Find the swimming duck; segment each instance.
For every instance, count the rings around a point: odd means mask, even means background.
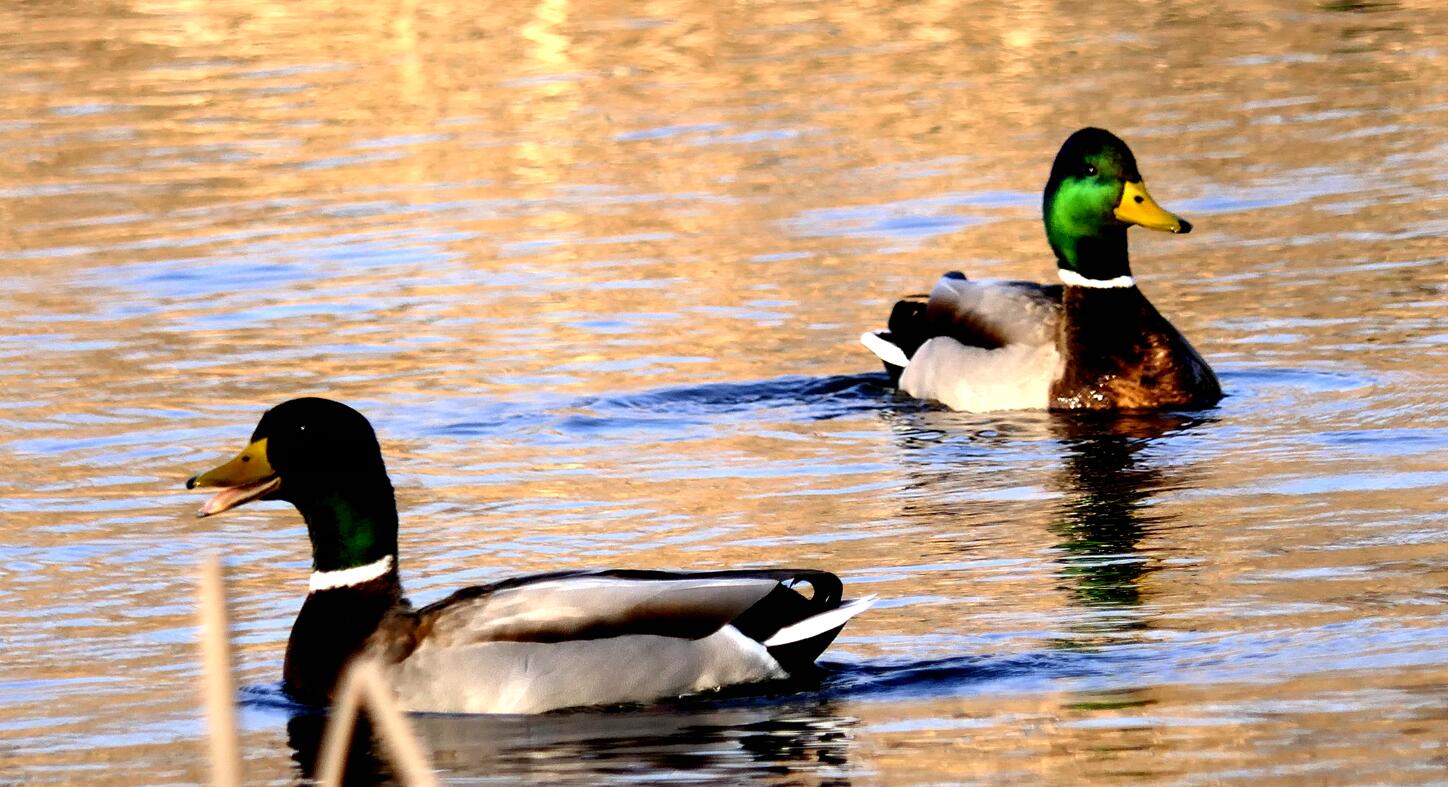
[[[1162,209],[1149,195],[1132,152],[1120,138],[1102,129],[1086,128],[1073,133],[1058,152],[1044,191],[1043,212],[1047,238],[1056,257],[1061,285],[999,280],[969,280],[959,272],[946,273],[928,294],[896,303],[885,331],[866,332],[860,340],[884,362],[898,388],[918,398],[940,401],[953,409],[980,412],[1005,409],[1124,410],[1208,407],[1223,396],[1215,374],[1188,341],[1155,309],[1137,287],[1129,266],[1127,229],[1133,225],[1175,233],[1190,233],[1190,223]]]
[[[187,488],[219,488],[197,513],[208,517],[258,499],[292,502],[306,522],[313,552],[309,591],[291,631],[283,669],[283,689],[298,702],[320,705],[328,701],[347,661],[360,654],[377,656],[403,707],[415,711],[478,713],[537,713],[564,707],[640,702],[807,672],[848,620],[872,604],[873,596],[842,603],[842,582],[829,571],[788,569],[675,572],[636,570],[568,571],[520,577],[463,589],[426,607],[413,608],[403,596],[398,564],[398,511],[373,427],[363,415],[339,401],[303,397],[275,406],[263,415],[244,451],[223,465],[187,480]],[[812,587],[808,597],[795,588],[803,583]]]

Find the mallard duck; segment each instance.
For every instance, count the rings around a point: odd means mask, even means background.
[[[1126,230],[1132,225],[1177,233],[1191,232],[1190,223],[1162,209],[1149,195],[1132,152],[1121,139],[1102,129],[1086,128],[1073,133],[1058,152],[1044,191],[1043,212],[1047,238],[1056,257],[1061,285],[999,280],[969,280],[959,272],[947,273],[928,294],[896,303],[885,331],[865,333],[860,340],[883,361],[899,389],[918,398],[940,401],[953,409],[980,412],[1005,409],[1118,410],[1210,407],[1223,396],[1213,371],[1189,343],[1142,295],[1130,271]]]
[[[871,605],[873,596],[842,603],[842,583],[827,571],[786,569],[677,572],[634,570],[568,571],[520,577],[460,590],[444,599],[416,609],[404,598],[398,570],[398,516],[393,491],[372,426],[362,414],[340,402],[303,397],[283,403],[265,412],[243,451],[225,464],[187,480],[187,488],[220,488],[196,513],[208,517],[255,500],[285,500],[296,507],[306,522],[313,552],[309,591],[291,631],[283,669],[283,688],[293,699],[309,705],[327,702],[347,661],[362,653],[378,657],[402,705],[409,710],[472,713],[536,713],[564,707],[642,702],[738,684],[777,679],[807,671],[848,620]],[[808,597],[795,588],[803,583],[813,589]]]

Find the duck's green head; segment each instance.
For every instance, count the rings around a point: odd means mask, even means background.
[[[1191,224],[1161,208],[1149,195],[1132,152],[1120,138],[1100,128],[1085,128],[1071,134],[1057,154],[1044,194],[1043,215],[1047,236],[1061,267],[1091,279],[1106,279],[1130,274],[1125,231],[1131,224],[1176,233],[1191,232]]]
[[[186,481],[187,488],[212,487],[220,490],[197,511],[199,517],[211,516],[255,500],[282,500],[293,503],[308,523],[316,569],[326,571],[349,568],[396,554],[397,516],[394,496],[373,428],[365,417],[345,404],[322,398],[298,398],[277,405],[263,415],[245,449],[230,461]]]

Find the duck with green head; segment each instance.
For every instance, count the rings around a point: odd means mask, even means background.
[[[929,295],[897,302],[885,331],[865,333],[860,340],[882,360],[901,390],[919,398],[937,400],[954,409],[978,412],[1011,409],[1093,410],[1138,410],[1209,407],[1223,395],[1214,373],[1192,346],[1151,304],[1138,289],[1130,267],[1127,232],[1131,225],[1175,233],[1191,232],[1190,223],[1160,208],[1148,193],[1132,152],[1122,140],[1104,129],[1086,128],[1073,133],[1058,152],[1044,191],[1043,216],[1047,238],[1057,262],[1060,285],[998,280],[968,280],[959,272],[946,273]]]
[[[346,405],[326,399],[302,397],[278,405],[264,413],[245,449],[230,461],[188,480],[187,487],[219,489],[197,512],[205,518],[256,500],[290,501],[306,522],[313,557],[309,589],[290,634],[283,670],[283,689],[306,705],[327,703],[346,664],[360,655],[376,656],[404,708],[416,711],[480,713],[536,713],[563,707],[642,702],[730,685],[783,678],[814,669],[814,661],[849,619],[871,605],[872,597],[843,602],[841,581],[831,572],[807,569],[676,572],[633,570],[567,571],[513,578],[465,589],[418,609],[403,596],[398,563],[398,511],[376,436],[367,418]]]

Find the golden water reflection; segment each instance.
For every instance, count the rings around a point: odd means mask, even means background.
[[[1439,3],[1016,3],[525,3],[113,0],[82,5],[42,1],[1,5],[0,308],[0,595],[2,779],[92,779],[96,764],[145,783],[202,778],[190,600],[199,552],[229,554],[242,679],[254,689],[271,685],[306,568],[302,529],[291,511],[259,505],[219,522],[193,520],[179,481],[236,447],[264,407],[299,392],[340,396],[377,423],[404,509],[403,574],[416,600],[507,573],[579,566],[827,565],[887,602],[854,624],[832,653],[842,667],[819,697],[492,728],[510,765],[496,768],[469,724],[432,723],[437,761],[458,776],[616,780],[681,773],[716,779],[903,781],[1359,777],[1363,782],[1415,779],[1441,765],[1444,597],[1442,356],[1448,15]],[[1052,273],[1037,216],[1040,187],[1059,141],[1086,123],[1112,128],[1131,142],[1158,198],[1200,227],[1190,237],[1135,237],[1136,273],[1151,297],[1221,372],[1230,397],[1198,421],[1085,427],[1039,414],[972,416],[922,409],[883,390],[856,336],[944,270],[1042,279]],[[257,780],[297,779],[287,714],[252,701],[243,707],[248,761]],[[559,765],[589,752],[607,755],[598,771]]]

